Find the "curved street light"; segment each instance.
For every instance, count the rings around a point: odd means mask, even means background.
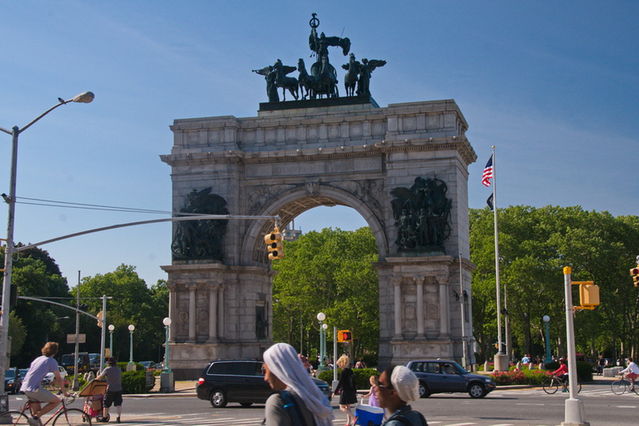
[[[92,92],[83,92],[68,100],[58,98],[58,103],[41,114],[22,127],[15,126],[10,130],[0,127],[0,131],[12,136],[12,148],[10,174],[10,182],[9,195],[1,194],[8,206],[7,231],[4,268],[4,276],[2,290],[2,303],[0,311],[0,383],[4,382],[5,371],[8,367],[7,350],[9,325],[10,297],[14,247],[15,202],[16,198],[17,159],[19,135],[56,108],[71,102],[82,103],[88,103],[92,102],[95,96]],[[4,412],[8,410],[8,398],[3,386],[0,390],[0,412]]]

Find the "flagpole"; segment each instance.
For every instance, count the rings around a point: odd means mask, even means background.
[[[495,257],[496,287],[497,326],[498,336],[498,351],[495,357],[495,361],[494,370],[501,371],[507,369],[507,364],[503,366],[504,359],[504,355],[502,351],[503,346],[502,342],[501,311],[500,279],[499,256],[498,222],[496,186],[496,168],[495,147],[493,144],[492,148],[493,174],[493,202],[494,224]]]

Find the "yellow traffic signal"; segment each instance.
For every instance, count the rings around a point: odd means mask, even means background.
[[[630,269],[630,274],[632,277],[634,286],[637,287],[639,287],[639,264],[637,267],[633,268]]]
[[[279,230],[277,226],[269,233],[264,236],[264,241],[267,246],[269,260],[281,259],[284,257],[283,242],[282,235]]]
[[[340,343],[350,342],[352,339],[352,335],[350,331],[351,330],[338,330],[337,336],[339,344]]]
[[[580,306],[575,306],[574,309],[581,309],[594,310],[596,306],[600,305],[599,287],[595,285],[593,281],[572,281],[572,285],[578,285],[579,287]]]

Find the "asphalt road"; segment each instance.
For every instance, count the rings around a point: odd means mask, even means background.
[[[481,399],[471,399],[465,394],[441,394],[417,401],[412,406],[424,414],[430,425],[455,426],[488,425],[498,426],[515,425],[558,425],[564,419],[564,404],[567,394],[560,393],[548,395],[538,388],[498,390]],[[125,426],[134,424],[153,426],[184,425],[228,425],[237,426],[241,425],[254,426],[260,424],[264,415],[263,405],[256,405],[246,409],[234,403],[223,409],[213,409],[207,401],[200,400],[192,396],[155,396],[147,398],[125,397],[122,419]],[[612,393],[607,382],[585,385],[579,397],[583,400],[586,420],[592,425],[639,425],[639,396],[632,394],[617,396]],[[344,425],[346,416],[337,409],[336,399],[334,399],[335,415],[334,425]],[[23,401],[23,396],[10,396],[10,407],[15,410]],[[72,405],[81,409],[81,400]]]

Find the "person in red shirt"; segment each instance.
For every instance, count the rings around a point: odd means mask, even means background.
[[[560,367],[551,373],[554,376],[556,376],[561,379],[564,385],[563,392],[567,392],[567,388],[566,386],[568,382],[568,368],[566,360],[562,358],[561,360],[560,358]]]

